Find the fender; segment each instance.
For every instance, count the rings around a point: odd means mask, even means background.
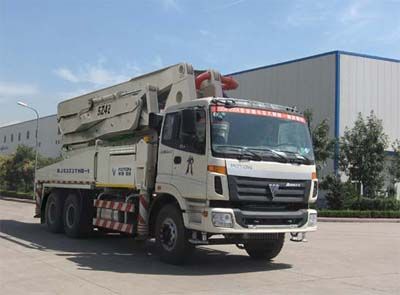
[[[187,206],[185,201],[178,189],[174,186],[168,183],[157,183],[156,186],[156,193],[159,194],[165,193],[174,197],[178,203],[182,211],[186,211],[187,210]],[[157,188],[161,187],[160,188],[160,189]]]

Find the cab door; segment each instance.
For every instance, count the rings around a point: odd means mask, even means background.
[[[198,107],[182,110],[180,113],[180,125],[177,145],[174,151],[172,174],[171,182],[180,192],[183,197],[195,199],[205,199],[207,188],[207,172],[206,137],[206,112],[204,108]]]
[[[162,183],[171,183],[173,164],[174,150],[176,147],[178,139],[180,126],[180,112],[175,112],[173,113],[169,113],[165,115],[159,147],[158,159],[157,172],[157,182]]]

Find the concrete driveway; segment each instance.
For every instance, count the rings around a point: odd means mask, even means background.
[[[37,219],[32,218],[35,206],[31,203],[0,199],[0,294],[260,294],[400,294],[400,225],[395,223],[320,223],[318,232],[309,234],[307,243],[299,243],[287,242],[281,254],[272,262],[257,262],[250,259],[245,252],[233,246],[200,247],[186,266],[172,266],[161,263],[153,253],[153,244],[142,245],[118,235],[99,235],[86,240],[72,240],[60,234],[56,235],[47,232]]]

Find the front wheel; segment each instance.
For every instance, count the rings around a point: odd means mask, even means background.
[[[157,217],[155,234],[156,238],[156,247],[162,261],[173,264],[181,264],[190,254],[193,247],[188,241],[187,233],[183,221],[182,214],[176,206],[172,205],[167,205],[161,209]]]
[[[284,233],[279,233],[274,239],[268,240],[259,240],[246,242],[244,246],[246,251],[251,258],[258,260],[270,260],[276,257],[280,253],[284,243]]]

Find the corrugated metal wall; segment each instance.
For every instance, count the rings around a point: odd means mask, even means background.
[[[391,141],[395,140],[396,138],[400,139],[400,62],[382,60],[350,55],[340,54],[340,134],[342,135],[346,126],[352,127],[359,111],[366,117],[372,109],[378,117],[383,120],[384,130],[389,136]]]
[[[239,83],[239,87],[236,91],[231,91],[227,94],[233,97],[259,100],[289,106],[296,106],[302,111],[307,108],[313,108],[315,122],[318,122],[325,118],[329,119],[331,136],[334,136],[335,96],[335,53],[325,55],[316,57],[267,67],[242,73],[234,74]]]

